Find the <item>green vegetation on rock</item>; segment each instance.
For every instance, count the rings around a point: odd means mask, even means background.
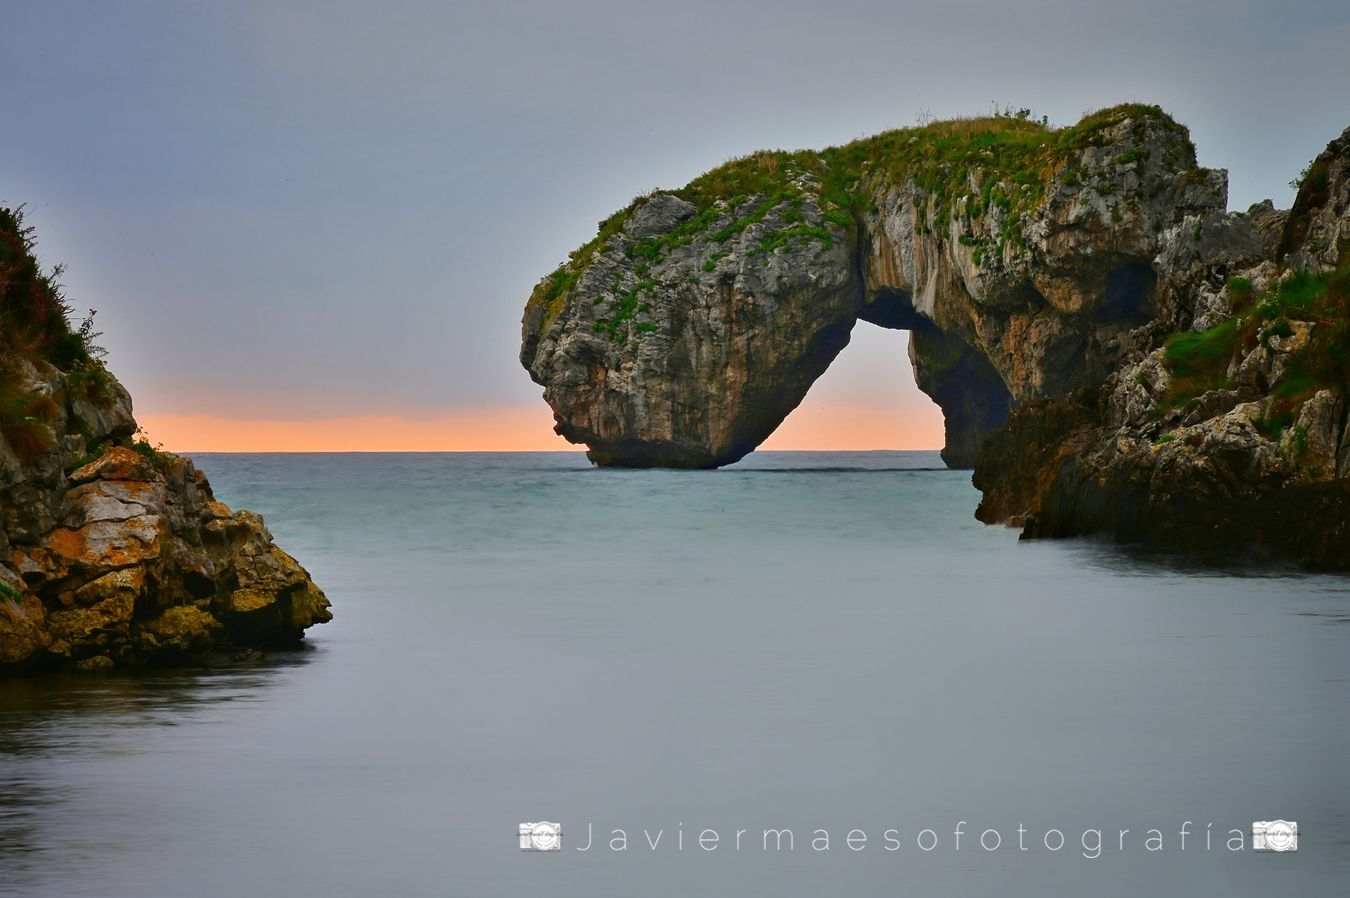
[[[860,217],[876,211],[877,201],[889,188],[912,184],[926,204],[918,229],[943,239],[952,223],[993,215],[998,223],[992,238],[961,233],[961,243],[971,247],[976,266],[1002,253],[1005,247],[1024,248],[1023,223],[1045,198],[1047,187],[1058,175],[1066,185],[1078,185],[1086,175],[1072,169],[1073,161],[1086,149],[1107,144],[1108,130],[1129,119],[1179,136],[1162,162],[1175,173],[1195,169],[1195,152],[1186,129],[1153,104],[1121,104],[1089,114],[1075,124],[1056,129],[1022,109],[889,131],[823,150],[761,151],[728,162],[667,193],[693,205],[695,214],[665,233],[626,242],[626,256],[658,265],[669,251],[697,240],[723,245],[783,206],[787,226],[762,235],[752,255],[768,254],[798,241],[815,241],[827,251],[835,239],[832,227],[856,239]],[[597,254],[619,237],[629,216],[652,196],[648,193],[600,223],[597,236],[570,254],[569,260],[537,284],[528,305],[544,307],[543,330],[548,328]],[[1121,166],[1146,160],[1150,151],[1141,139],[1116,160]],[[800,211],[808,195],[819,208],[823,224],[810,225]],[[633,317],[622,303],[603,329],[621,337],[616,324]],[[1111,184],[1090,184],[1105,197],[1113,191]],[[703,262],[703,271],[716,270],[715,257]],[[1161,190],[1163,185],[1144,185],[1151,190]]]
[[[1312,325],[1308,342],[1291,350],[1282,374],[1270,388],[1271,405],[1262,421],[1262,431],[1273,438],[1292,423],[1301,404],[1321,389],[1328,388],[1344,394],[1350,386],[1350,265],[1342,265],[1338,271],[1328,273],[1288,272],[1275,288],[1258,295],[1246,279],[1234,278],[1228,284],[1235,312],[1228,318],[1205,331],[1173,333],[1165,342],[1164,360],[1173,378],[1161,410],[1180,406],[1209,390],[1235,387],[1227,372],[1237,353],[1249,351],[1259,343],[1283,339],[1295,334],[1294,321]]]
[[[162,473],[171,469],[178,456],[165,450],[161,444],[152,444],[143,432],[138,431],[133,437],[122,442],[126,446],[148,461],[154,469]]]
[[[1165,343],[1164,358],[1172,377],[1167,400],[1174,403],[1188,399],[1208,391],[1228,385],[1227,369],[1239,340],[1239,320],[1234,316],[1205,331],[1196,332],[1188,331],[1171,335]]]
[[[59,283],[61,265],[43,273],[34,253],[35,241],[32,228],[25,225],[22,208],[0,208],[0,433],[22,460],[30,460],[50,448],[53,433],[47,425],[58,412],[57,398],[25,389],[23,367],[26,363],[45,362],[68,374],[67,389],[78,393],[77,398],[101,402],[110,381],[100,359],[103,350],[94,343],[98,335],[93,329],[93,311],[78,328],[70,326],[71,309]]]

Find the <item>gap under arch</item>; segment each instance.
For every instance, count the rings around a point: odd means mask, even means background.
[[[944,442],[944,422],[942,410],[917,387],[908,354],[909,331],[900,332],[859,320],[851,332],[850,343],[812,385],[803,401],[758,448],[764,450],[828,450],[911,449],[940,450]]]

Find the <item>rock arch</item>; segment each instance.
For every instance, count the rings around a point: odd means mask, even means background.
[[[521,360],[555,412],[556,430],[601,465],[713,467],[737,461],[770,435],[845,346],[857,320],[911,332],[910,355],[918,386],[942,408],[946,424],[945,462],[958,468],[972,465],[984,436],[1002,424],[1017,403],[1100,383],[1126,352],[1128,332],[1153,320],[1156,301],[1152,261],[1168,232],[1226,206],[1226,173],[1198,168],[1186,131],[1153,107],[1118,107],[1059,131],[990,120],[988,132],[939,124],[818,153],[759,154],[710,173],[678,192],[649,194],[601,224],[600,234],[535,289],[523,317]]]

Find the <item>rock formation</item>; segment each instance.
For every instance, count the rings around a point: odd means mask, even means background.
[[[128,394],[91,351],[89,326],[72,332],[59,289],[38,270],[29,235],[13,211],[0,212],[0,674],[57,668],[97,669],[141,664],[189,662],[212,653],[268,648],[296,642],[308,626],[330,620],[329,602],[296,561],[274,544],[260,517],[216,502],[205,477],[191,462],[132,439],[137,429]]]
[[[1160,305],[1157,320],[1131,335],[1129,351],[1102,387],[1020,407],[985,446],[974,477],[984,496],[977,515],[984,521],[1018,523],[1027,537],[1092,534],[1227,557],[1289,556],[1317,568],[1350,569],[1350,407],[1350,132],[1349,128],[1310,165],[1288,214],[1261,203],[1245,213],[1210,213],[1189,217],[1166,234],[1164,251],[1155,259]]]
[[[1289,554],[1319,567],[1350,568],[1350,289],[1350,130],[1334,141],[1305,171],[1291,211],[1260,203],[1244,213],[1226,212],[1226,173],[1198,167],[1186,130],[1155,107],[1129,105],[1106,109],[1058,131],[1020,115],[942,123],[884,134],[820,152],[761,153],[726,164],[678,190],[646,195],[601,224],[599,234],[535,289],[524,314],[521,359],[553,408],[558,431],[601,465],[708,467],[737,461],[773,431],[846,344],[856,320],[908,331],[916,383],[943,409],[948,465],[976,465],[974,481],[984,494],[977,517],[1022,526],[1027,537],[1092,534],[1218,553]]]
[[[1014,405],[1099,384],[1121,362],[1130,332],[1154,318],[1159,296],[1152,260],[1164,247],[1167,234],[1189,216],[1218,216],[1226,205],[1226,174],[1198,167],[1187,131],[1155,107],[1131,105],[1104,110],[1058,131],[1021,115],[949,122],[892,132],[819,152],[764,152],[729,163],[678,190],[644,196],[600,225],[600,234],[535,289],[524,314],[521,360],[552,406],[560,435],[589,447],[589,458],[601,465],[708,467],[735,462],[770,435],[847,343],[856,320],[911,331],[910,354],[918,385],[942,407],[946,424],[945,460],[952,466],[971,466],[984,436],[1004,422]]]

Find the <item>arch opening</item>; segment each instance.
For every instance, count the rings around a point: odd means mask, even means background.
[[[833,451],[883,449],[939,451],[944,445],[943,412],[918,386],[906,348],[912,334],[894,332],[909,329],[859,323],[852,330],[849,343],[812,385],[800,405],[792,411],[760,448],[767,450],[810,450]]]

